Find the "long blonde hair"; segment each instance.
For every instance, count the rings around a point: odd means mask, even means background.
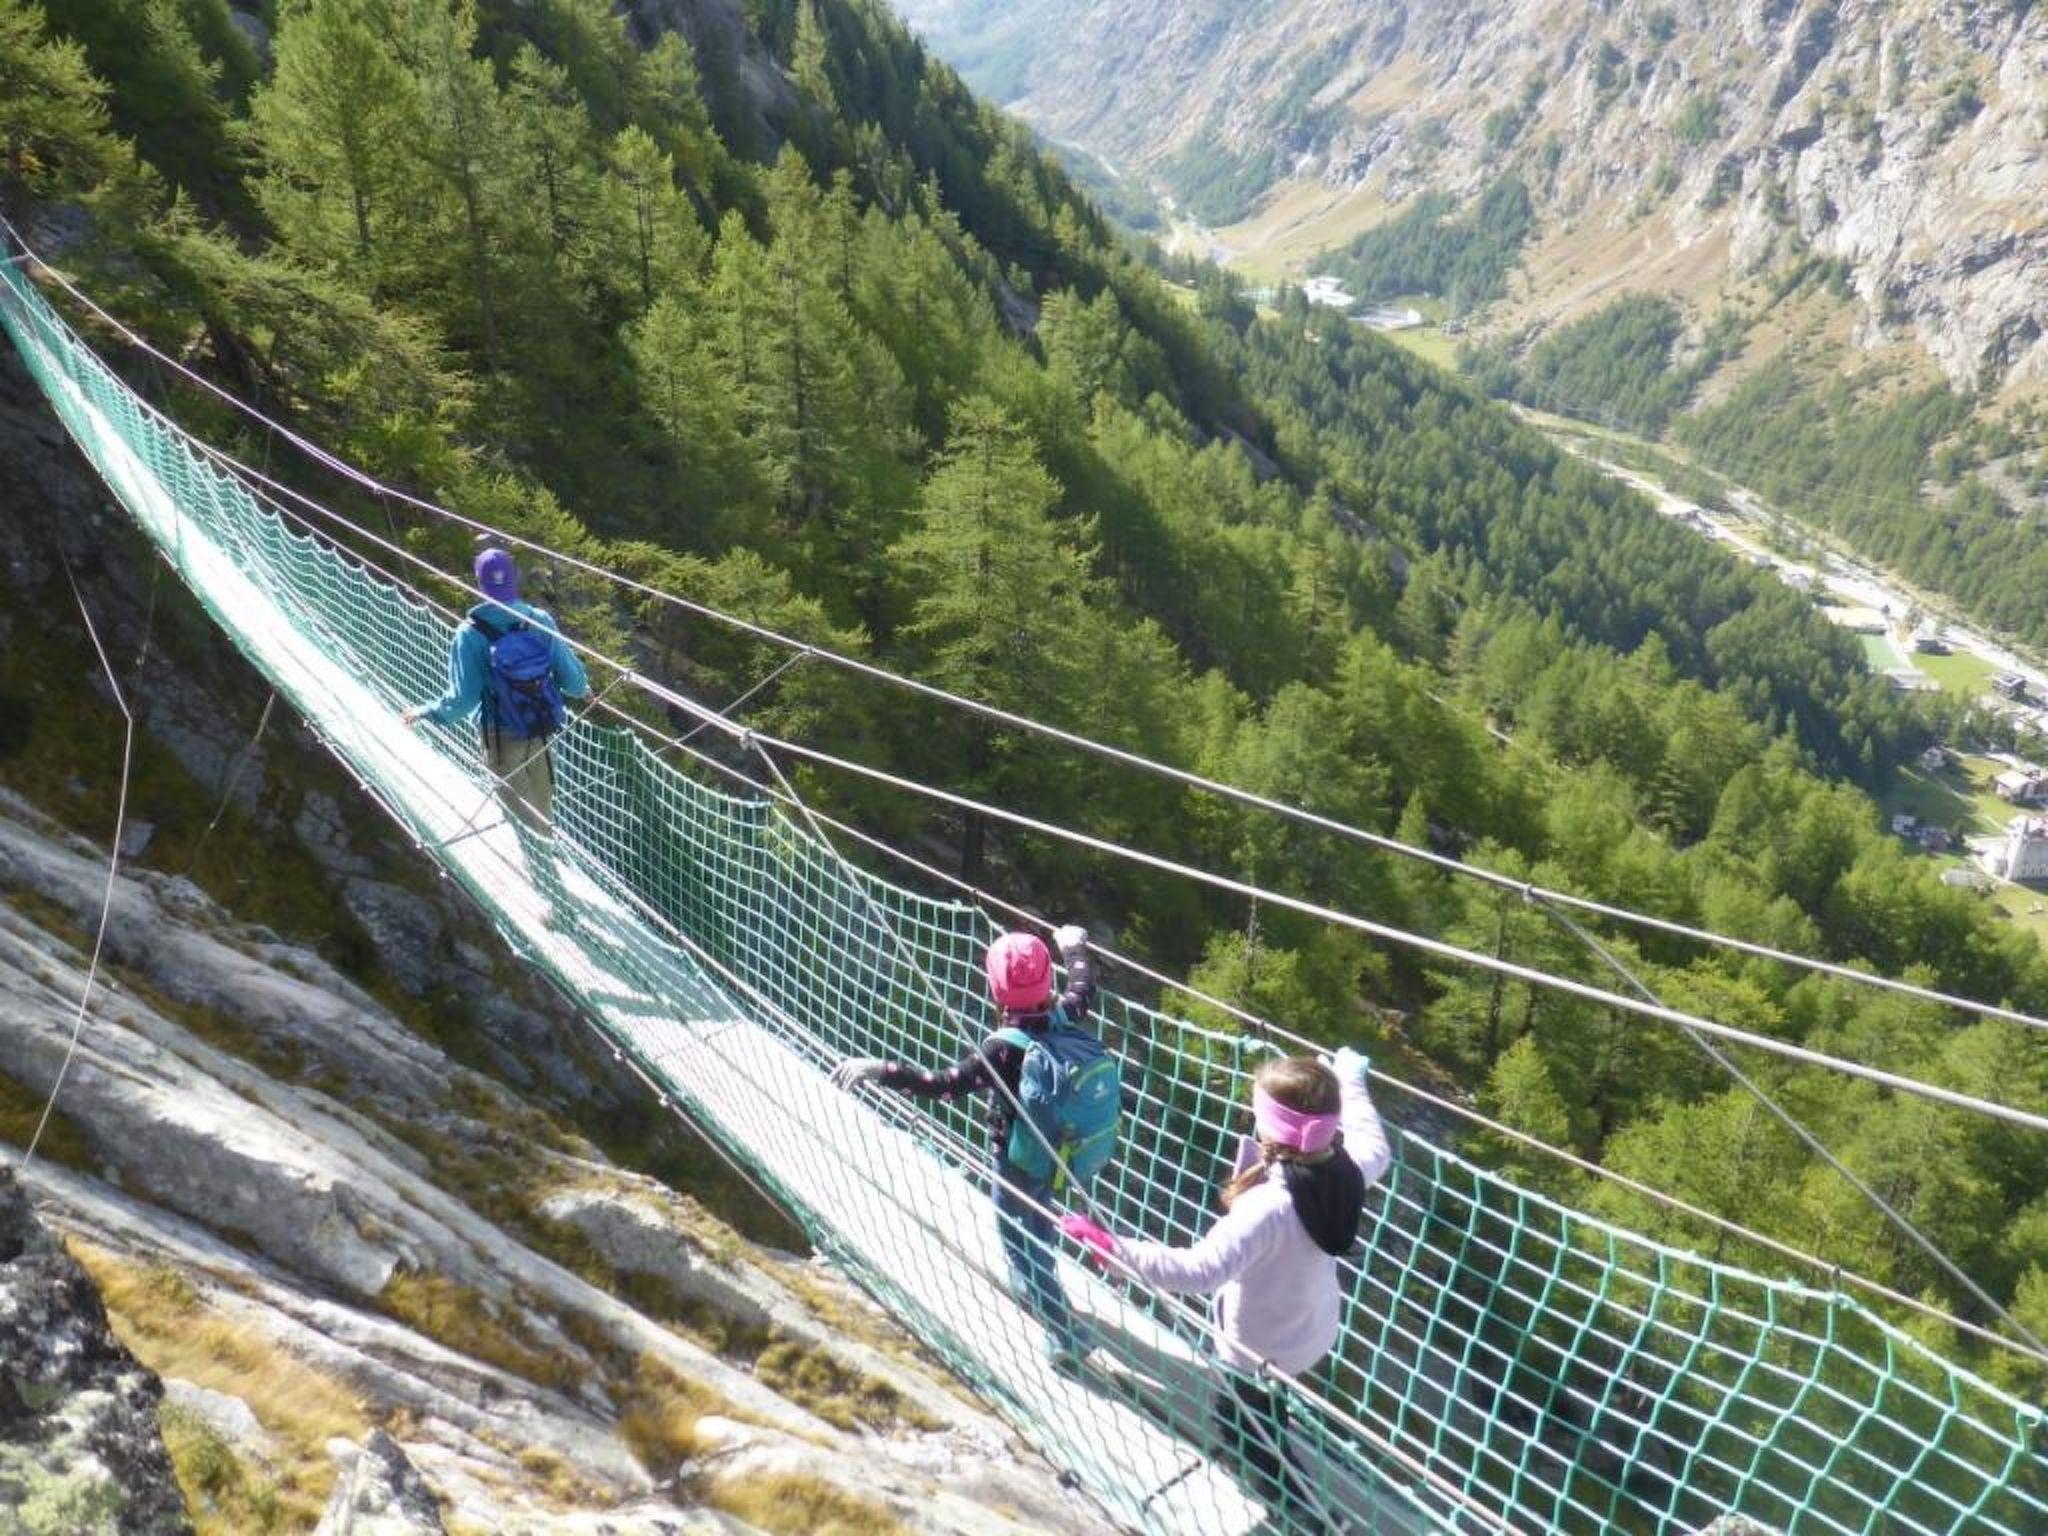
[[[1287,1108],[1303,1114],[1336,1114],[1341,1108],[1341,1089],[1336,1075],[1314,1057],[1296,1056],[1270,1060],[1256,1074],[1254,1086]],[[1219,1197],[1226,1212],[1244,1192],[1264,1182],[1275,1163],[1298,1160],[1303,1156],[1294,1149],[1260,1139],[1260,1159],[1224,1184]]]

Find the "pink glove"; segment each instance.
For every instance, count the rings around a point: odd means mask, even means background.
[[[1059,1226],[1064,1234],[1090,1250],[1093,1257],[1103,1261],[1113,1257],[1117,1250],[1117,1241],[1111,1233],[1085,1215],[1070,1213],[1060,1217]]]

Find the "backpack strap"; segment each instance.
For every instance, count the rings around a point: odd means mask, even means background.
[[[516,619],[511,629],[501,629],[484,618],[480,607],[468,615],[469,623],[485,639],[487,647],[486,674],[483,696],[479,703],[478,724],[480,734],[495,736],[501,749],[503,740],[502,723],[496,720],[492,704],[493,687],[489,678],[490,664],[489,653],[495,645],[514,629],[524,627],[523,620]]]
[[[1006,1026],[994,1032],[991,1038],[1001,1040],[1021,1050],[1028,1050],[1033,1042],[1033,1036],[1023,1028],[1015,1026]]]
[[[513,633],[530,628],[528,621],[513,610],[507,609],[512,615],[512,621],[509,626],[501,628],[483,618],[480,610],[472,611],[468,616],[470,624],[492,645]]]

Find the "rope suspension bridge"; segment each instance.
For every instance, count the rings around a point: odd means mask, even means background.
[[[848,863],[826,830],[865,836],[809,811],[754,733],[669,689],[658,696],[761,756],[768,782],[729,795],[671,764],[659,737],[585,713],[557,743],[556,837],[538,838],[501,814],[469,742],[450,732],[402,730],[397,709],[439,691],[452,619],[402,575],[410,551],[359,530],[321,529],[316,506],[190,436],[133,392],[55,312],[16,260],[0,263],[0,322],[65,426],[119,501],[233,642],[441,869],[474,897],[519,954],[555,981],[662,1099],[685,1114],[905,1324],[1126,1528],[1161,1533],[1284,1531],[1691,1533],[1732,1512],[1794,1536],[2037,1536],[2048,1528],[2042,1409],[1960,1368],[1822,1272],[1813,1283],[1762,1276],[1631,1233],[1520,1187],[1412,1133],[1398,1136],[1394,1170],[1369,1194],[1361,1256],[1347,1261],[1343,1342],[1309,1377],[1271,1381],[1290,1406],[1287,1449],[1313,1488],[1317,1523],[1261,1504],[1246,1445],[1217,1440],[1203,1318],[1183,1304],[1062,1261],[1069,1296],[1142,1391],[1056,1373],[1038,1327],[1009,1299],[977,1132],[967,1108],[836,1093],[826,1070],[848,1054],[944,1064],[970,1045],[985,1011],[978,960],[997,927],[986,900],[934,900]],[[1221,1033],[1107,992],[1099,1015],[1132,1097],[1122,1154],[1096,1190],[1101,1212],[1119,1229],[1184,1243],[1208,1227],[1210,1193],[1233,1166],[1250,1075],[1276,1032]],[[1644,1001],[1543,977],[1631,1011],[1647,1025],[1699,1026],[1751,1046],[1760,1040]],[[1883,1085],[2040,1130],[2040,1116],[1875,1073]],[[835,766],[859,769],[793,743],[773,744]],[[2028,1025],[2025,1015],[1944,999]],[[1875,1075],[1823,1056],[1810,1064]]]

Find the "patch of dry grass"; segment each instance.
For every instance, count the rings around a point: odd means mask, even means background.
[[[708,1503],[773,1536],[898,1536],[905,1528],[887,1508],[850,1494],[823,1479],[803,1474],[756,1473],[736,1475],[715,1481],[707,1490]]]
[[[640,1356],[631,1379],[620,1393],[622,1412],[618,1425],[619,1434],[650,1474],[659,1479],[668,1477],[702,1448],[696,1425],[708,1415],[737,1416],[732,1406],[715,1390],[687,1379],[651,1356]]]
[[[845,1364],[826,1351],[784,1338],[763,1349],[754,1365],[759,1380],[835,1427],[847,1431],[870,1430],[886,1434],[901,1428],[933,1429],[940,1426],[929,1413],[903,1397],[895,1387]]]
[[[933,1429],[941,1425],[893,1386],[779,1330],[726,1311],[707,1300],[682,1295],[658,1276],[614,1270],[575,1227],[537,1220],[538,1247],[584,1279],[633,1306],[640,1313],[678,1331],[729,1362],[752,1370],[761,1382],[838,1429],[889,1432],[899,1428]],[[564,1328],[596,1359],[608,1361],[608,1374],[616,1378],[629,1374],[625,1363],[612,1358],[608,1339],[566,1318]],[[858,1314],[841,1307],[824,1322],[840,1331]],[[624,1396],[644,1409],[636,1370]],[[646,1425],[637,1425],[634,1434],[647,1434]]]
[[[321,1509],[300,1499],[288,1501],[266,1471],[249,1467],[223,1438],[195,1414],[169,1403],[160,1410],[159,1425],[197,1536],[236,1536],[308,1529],[319,1520]]]
[[[776,1279],[817,1319],[835,1333],[864,1344],[919,1371],[969,1408],[981,1411],[986,1405],[950,1372],[928,1354],[886,1314],[862,1304],[848,1291],[815,1275],[803,1266],[777,1266]]]
[[[301,1532],[315,1527],[333,1484],[333,1468],[324,1448],[331,1438],[362,1439],[370,1426],[362,1404],[346,1385],[301,1361],[258,1327],[210,1308],[182,1273],[163,1264],[143,1264],[74,1237],[66,1246],[95,1282],[107,1306],[116,1334],[144,1365],[159,1375],[183,1379],[242,1400],[279,1445],[276,1464],[260,1477],[250,1472],[203,1424],[170,1410],[164,1414],[164,1433],[200,1536],[235,1536],[252,1531]]]
[[[390,1316],[450,1349],[550,1390],[570,1391],[582,1384],[586,1373],[580,1364],[533,1341],[518,1323],[500,1318],[497,1308],[481,1292],[439,1274],[400,1271],[392,1276],[376,1300]]]
[[[617,1501],[613,1496],[580,1475],[567,1459],[555,1451],[537,1447],[527,1447],[516,1452],[515,1460],[525,1477],[528,1490],[563,1511],[581,1511],[609,1507]]]

